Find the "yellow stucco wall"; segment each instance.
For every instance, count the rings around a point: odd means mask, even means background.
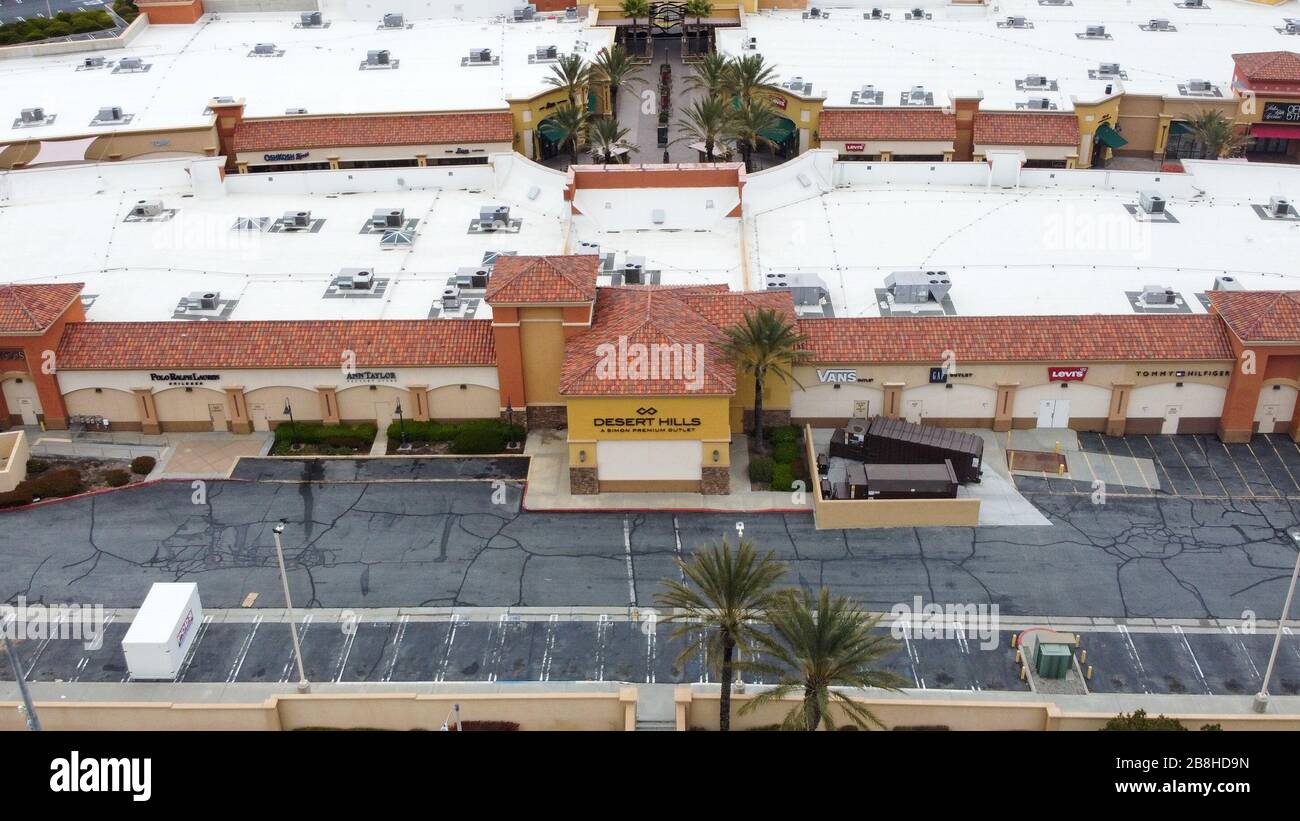
[[[720,461],[715,463],[710,457],[709,464],[728,464],[726,443],[730,441],[731,427],[728,410],[729,396],[659,397],[621,397],[575,397],[568,400],[567,412],[570,466],[595,466],[595,442],[605,440],[644,441],[667,440],[693,440],[720,444]],[[615,419],[643,420],[620,425],[608,421]],[[637,411],[650,408],[655,410],[655,414],[644,414]],[[586,461],[580,459],[580,452],[586,450]]]

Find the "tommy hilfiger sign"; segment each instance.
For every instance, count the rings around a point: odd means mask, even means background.
[[[202,386],[206,383],[219,381],[220,377],[218,374],[209,374],[193,372],[185,373],[169,372],[165,373],[149,373],[151,382],[160,382],[175,387],[181,386],[186,387]]]

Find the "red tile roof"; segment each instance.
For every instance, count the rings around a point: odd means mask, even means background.
[[[236,126],[233,145],[237,151],[256,151],[365,146],[478,143],[483,142],[513,142],[513,122],[509,111],[495,112],[315,117],[307,116],[245,121]]]
[[[1232,54],[1232,57],[1241,76],[1251,81],[1282,82],[1300,82],[1300,54],[1287,51],[1269,51],[1263,52]]]
[[[736,391],[735,363],[719,348],[724,338],[721,328],[760,308],[780,309],[794,319],[793,301],[789,293],[732,293],[714,286],[692,287],[647,287],[600,288],[592,327],[568,340],[559,391],[565,395],[730,395]],[[634,345],[646,345],[648,369],[642,376],[632,369],[639,367]]]
[[[50,327],[79,295],[83,287],[83,283],[65,283],[61,284],[14,284],[0,286],[0,334],[25,335],[38,335]]]
[[[1128,315],[963,317],[890,317],[810,319],[800,320],[800,331],[809,339],[804,346],[813,352],[813,361],[826,364],[860,362],[937,362],[946,350],[954,351],[959,362],[1049,361],[1093,361],[1220,360],[1233,358],[1224,323],[1208,313],[1171,316]]]
[[[70,323],[65,330],[56,357],[62,369],[159,369],[192,368],[232,369],[255,368],[340,368],[343,351],[354,351],[358,367],[390,366],[397,367],[495,365],[495,351],[490,320],[386,320],[382,321],[279,321]]]
[[[956,137],[955,115],[938,109],[926,108],[883,108],[879,109],[828,109],[823,112],[820,122],[819,135],[822,140],[888,140],[911,141],[952,141]]]
[[[1300,291],[1210,291],[1207,295],[1212,305],[1232,332],[1244,342],[1285,342],[1300,343]]]
[[[1035,111],[1018,112],[976,112],[974,119],[973,131],[975,143],[983,145],[1040,145],[1079,146],[1080,135],[1077,116],[1072,113],[1051,113]]]
[[[571,255],[567,256],[502,256],[497,259],[490,278],[485,299],[490,304],[514,305],[528,304],[584,303],[594,300],[597,292],[596,280],[600,258],[594,255]]]

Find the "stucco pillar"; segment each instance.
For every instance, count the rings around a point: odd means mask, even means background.
[[[329,165],[330,170],[339,170],[339,156],[329,156],[327,158]]]
[[[1245,373],[1241,359],[1235,364],[1229,383],[1223,411],[1217,430],[1219,438],[1226,443],[1249,442],[1254,432],[1254,418],[1267,364],[1267,354],[1257,351],[1258,358],[1251,373]]]
[[[328,425],[337,425],[340,421],[337,394],[334,386],[317,386],[318,398],[319,396],[322,423]]]
[[[1127,410],[1133,386],[1132,382],[1113,382],[1105,431],[1107,436],[1123,436],[1126,429]]]
[[[954,158],[954,152],[950,150],[948,151],[944,151],[943,156],[943,162],[952,162]]]
[[[4,397],[3,391],[0,391],[0,430],[7,430],[11,427],[10,412]]]
[[[136,395],[138,414],[140,418],[142,433],[155,435],[161,433],[161,428],[154,397],[150,388],[136,388],[131,391]]]
[[[242,386],[229,386],[224,389],[227,397],[227,404],[229,412],[229,423],[231,432],[237,434],[248,434],[252,432],[252,425],[248,410],[247,400]]]
[[[1019,383],[998,383],[993,426],[993,430],[997,432],[1003,432],[1013,429],[1013,413],[1015,394]]]
[[[427,167],[428,163],[428,154],[421,153],[416,155],[417,167]]]
[[[893,419],[901,418],[901,401],[902,391],[905,383],[894,382],[894,383],[883,383],[883,415],[888,418]]]
[[[409,410],[408,418],[414,421],[421,422],[429,421],[428,385],[412,385],[407,387]]]
[[[237,173],[244,174],[248,174],[248,164],[245,162],[238,162],[236,165]]]
[[[893,151],[882,151],[880,155],[880,160],[883,162],[889,162],[893,159],[892,155]]]
[[[213,99],[208,102],[209,109],[213,112],[220,150],[226,157],[225,170],[230,171],[239,170],[240,173],[246,173],[247,168],[236,163],[236,153],[234,145],[234,133],[244,119],[245,101],[242,97],[226,102]]]

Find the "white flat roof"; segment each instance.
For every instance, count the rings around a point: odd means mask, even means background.
[[[495,20],[414,20],[404,29],[380,30],[378,13],[370,20],[330,19],[328,29],[295,29],[299,14],[206,15],[193,25],[150,26],[124,49],[0,61],[0,142],[91,134],[101,130],[131,131],[207,125],[212,120],[205,107],[213,96],[245,97],[247,117],[282,116],[289,108],[304,108],[312,114],[503,109],[508,98],[529,97],[545,90],[551,64],[529,62],[538,47],[556,45],[562,54],[577,51],[590,58],[612,42],[613,29],[552,21],[518,23]],[[141,73],[114,73],[112,69],[78,70],[86,56],[139,57],[151,68]],[[13,127],[21,109],[38,106],[57,118],[52,125],[31,128]],[[119,105],[133,119],[125,126],[90,126],[99,109]],[[387,49],[400,66],[395,70],[360,70],[369,50]],[[499,59],[499,65],[461,66],[461,60],[474,48],[489,48]],[[284,52],[280,57],[249,57],[257,43],[271,43]]]
[[[1229,97],[1234,53],[1300,49],[1300,38],[1276,32],[1287,16],[1300,16],[1293,6],[1271,6],[1226,0],[1208,0],[1203,10],[1182,9],[1171,0],[1077,0],[1073,6],[1040,6],[1036,0],[999,0],[996,6],[966,7],[923,5],[931,20],[904,20],[909,4],[860,2],[853,8],[841,8],[833,1],[816,5],[830,13],[828,19],[802,19],[798,11],[767,11],[747,16],[744,29],[721,29],[718,34],[718,49],[733,55],[752,53],[742,47],[753,36],[758,50],[779,73],[783,83],[798,75],[813,85],[814,96],[825,96],[828,107],[850,106],[851,93],[869,84],[884,92],[884,106],[899,106],[901,93],[919,85],[934,93],[935,105],[948,105],[950,95],[983,95],[982,110],[1012,110],[1031,96],[1052,98],[1061,110],[1070,110],[1072,96],[1087,101],[1101,98],[1108,82],[1129,93],[1179,96],[1179,86],[1191,79],[1210,80]],[[1059,83],[1059,92],[1018,91],[1015,82],[1029,74],[1043,75]],[[1128,79],[1094,81],[1087,73],[1103,62],[1118,62]],[[1111,40],[1086,40],[1075,37],[1089,25],[1103,24]],[[1148,32],[1139,28],[1154,18],[1168,19],[1176,32]],[[1025,16],[1033,28],[999,28],[1008,16]],[[873,4],[891,14],[888,20],[863,20]]]

